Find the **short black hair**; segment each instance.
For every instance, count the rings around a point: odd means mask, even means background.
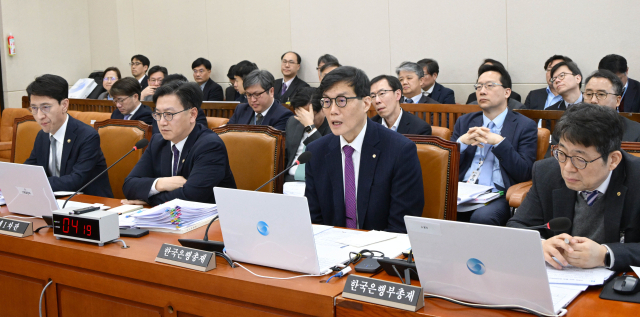
[[[494,59],[488,58],[484,60],[481,66],[487,63],[491,63],[490,64],[499,66],[506,69],[506,67],[500,62]]]
[[[386,80],[391,89],[395,92],[395,91],[400,90],[402,91],[402,85],[397,77],[388,75],[379,75],[371,80],[370,83],[370,87],[374,85],[376,83],[382,80]]]
[[[244,60],[240,62],[234,67],[234,76],[239,76],[237,77],[243,78],[247,75],[253,71],[258,69],[257,65],[247,60]]]
[[[151,67],[148,72],[149,77],[150,76],[157,72],[162,72],[165,78],[166,77],[168,76],[168,69],[162,66],[157,65],[155,66]]]
[[[317,64],[318,66],[322,63],[326,63],[333,62],[340,64],[339,63],[338,59],[334,56],[330,54],[324,54],[318,58]]]
[[[226,76],[231,80],[232,79],[234,79],[234,69],[236,65],[232,65],[232,67],[231,65]]]
[[[545,61],[544,68],[545,72],[549,66],[553,61],[557,60],[561,60],[565,62],[572,62],[572,59],[566,56],[560,55],[554,55]]]
[[[320,66],[320,71],[321,73],[325,71],[327,68],[334,67],[339,67],[343,66],[336,62],[326,62],[321,68]]]
[[[311,87],[303,87],[305,88],[298,89],[296,93],[295,93],[290,100],[290,104],[292,107],[294,109],[305,106],[311,103],[313,111],[317,113],[321,111],[322,107],[320,103],[320,99],[317,93],[317,88]]]
[[[153,96],[153,102],[157,103],[157,98],[168,95],[173,95],[177,96],[179,100],[184,109],[189,109],[193,107],[199,109],[203,101],[203,95],[202,91],[199,86],[195,83],[175,81],[165,85],[163,85],[158,88],[157,89]]]
[[[204,58],[200,57],[201,58],[198,58],[193,62],[191,67],[192,69],[196,68],[200,66],[204,66],[207,70],[211,70],[212,66],[210,61]]]
[[[604,69],[608,70],[617,74],[627,72],[628,68],[627,61],[624,57],[616,54],[609,54],[602,58],[599,63],[598,69]]]
[[[591,74],[585,81],[585,85],[593,78],[603,78],[608,80],[611,82],[614,94],[621,96],[623,92],[623,86],[622,82],[617,75],[610,71],[605,69],[599,69]]]
[[[110,96],[132,96],[136,93],[139,99],[142,91],[140,83],[135,78],[131,77],[126,77],[119,80],[114,83],[109,92]]]
[[[580,75],[582,80],[582,75],[582,74],[576,63],[572,62],[561,62],[557,64],[551,69],[551,76],[553,79],[555,73],[559,68],[563,66],[567,66],[574,76],[576,75]],[[582,81],[579,84],[579,88],[583,87],[582,86]]]
[[[370,95],[370,82],[365,72],[357,68],[349,66],[342,66],[328,73],[322,80],[318,88],[319,94],[321,97],[325,92],[338,83],[343,82],[354,89],[356,96],[360,99]]]
[[[134,55],[131,59],[131,61],[132,63],[134,59],[136,59],[142,63],[144,67],[145,66],[150,66],[150,60],[145,56],[140,54],[136,54],[138,55]]]
[[[52,98],[58,101],[59,104],[63,99],[68,99],[68,94],[69,86],[67,81],[63,78],[61,76],[49,74],[45,74],[38,77],[31,83],[27,86],[26,91],[30,101],[30,97],[33,95]]]
[[[297,59],[297,63],[300,64],[301,64],[301,56],[297,53],[293,51],[287,51],[289,52],[285,52],[281,57],[281,61],[287,53],[294,53],[296,55]]]
[[[487,65],[483,65],[479,68],[478,75],[478,79],[483,73],[487,72],[492,71],[496,72],[500,74],[500,79],[499,77],[500,83],[505,88],[512,88],[512,82],[509,74],[507,70],[500,66],[496,65],[485,64]]]
[[[615,110],[605,107],[582,102],[572,106],[567,109],[557,123],[553,135],[559,140],[563,138],[574,144],[579,144],[586,147],[595,146],[596,150],[602,157],[605,164],[610,153],[620,149],[625,128],[625,124],[622,117]]]
[[[162,86],[167,85],[173,82],[178,81],[182,83],[184,83],[188,82],[188,80],[184,75],[175,73],[177,74],[175,74],[167,75],[163,80]]]
[[[427,71],[428,75],[439,74],[439,66],[437,62],[433,59],[430,59],[426,58],[417,62],[418,65],[423,68],[427,67]]]
[[[112,71],[116,73],[117,75],[118,80],[122,78],[119,69],[116,67],[109,67],[104,70],[102,77],[104,79],[107,73],[107,72]]]

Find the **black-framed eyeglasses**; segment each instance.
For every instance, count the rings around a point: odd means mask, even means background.
[[[602,158],[602,156],[590,161],[588,161],[581,157],[577,156],[568,156],[567,154],[560,150],[556,147],[552,150],[553,155],[560,163],[564,163],[568,160],[566,159],[569,158],[574,167],[581,170],[586,168],[588,164],[593,162],[601,158]]]
[[[377,98],[375,97],[379,97],[381,98],[385,96],[387,92],[391,92],[394,90],[380,90],[376,93],[374,92],[370,94],[370,97],[373,99]]]
[[[130,62],[129,65],[132,66],[139,66],[143,64],[140,62]]]
[[[323,108],[330,108],[332,103],[332,101],[340,108],[344,108],[347,104],[349,99],[361,99],[357,97],[351,97],[339,96],[335,98],[332,98],[324,97],[320,99],[320,102]]]
[[[123,104],[124,101],[133,96],[134,95],[130,95],[130,96],[123,98],[116,99],[115,97],[112,101],[112,102],[117,105],[118,104]]]
[[[261,91],[263,92],[257,93],[245,93],[245,97],[246,96],[248,100],[253,98],[258,99],[262,94],[266,92],[266,90]]]
[[[480,90],[484,87],[486,87],[487,90],[491,90],[496,87],[500,86],[504,86],[503,85],[498,83],[492,82],[488,82],[488,83],[481,84],[483,83],[478,83],[473,86],[477,92],[478,91]]]
[[[563,73],[558,74],[558,76],[550,78],[550,80],[552,83],[556,81],[556,79],[564,80],[564,78],[568,75],[575,75],[572,73],[567,73],[561,72]]]
[[[584,99],[589,100],[595,95],[597,99],[601,101],[606,99],[608,96],[609,95],[619,96],[619,94],[611,93],[600,91],[596,92],[590,91],[585,91],[583,94]]]
[[[181,111],[172,113],[170,112],[166,112],[162,113],[158,112],[152,112],[152,116],[156,121],[160,121],[163,116],[166,121],[172,121],[173,117],[177,114],[187,111],[188,111],[192,108],[188,108]]]

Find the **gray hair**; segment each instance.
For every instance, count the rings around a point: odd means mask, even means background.
[[[259,83],[264,90],[268,91],[273,87],[274,77],[269,71],[265,70],[260,70],[256,69],[251,72],[243,78],[243,88],[246,89]]]
[[[399,76],[400,71],[408,71],[413,72],[420,78],[424,77],[424,73],[423,68],[416,63],[407,61],[406,61],[402,63],[396,69],[396,74]]]

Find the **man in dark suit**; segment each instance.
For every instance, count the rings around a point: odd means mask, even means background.
[[[582,75],[580,70],[575,62],[559,62],[551,69],[551,78],[550,80],[553,84],[556,91],[563,99],[545,110],[565,110],[574,104],[582,102],[583,98],[581,90],[582,82]]]
[[[196,122],[197,113],[202,101],[202,92],[195,83],[174,82],[158,88],[153,98],[157,108],[153,115],[160,127],[160,134],[154,134],[148,147],[142,157],[125,180],[123,191],[126,198],[122,203],[129,204],[148,204],[154,206],[177,198],[185,200],[208,203],[215,203],[213,187],[237,188],[231,171],[225,145],[217,134]]]
[[[417,62],[418,65],[423,68],[424,78],[421,87],[425,95],[435,100],[439,103],[446,104],[455,104],[455,99],[454,90],[447,88],[436,82],[439,72],[439,66],[436,60],[430,59],[423,59]]]
[[[271,73],[265,70],[254,70],[243,78],[243,87],[249,103],[238,104],[228,124],[237,124],[264,125],[271,126],[278,130],[285,131],[287,120],[294,114],[290,110],[283,106],[278,100],[274,99],[273,76]]]
[[[138,100],[141,92],[140,86],[137,80],[132,77],[126,77],[114,83],[110,91],[117,109],[114,110],[110,119],[138,120],[152,126],[154,120],[151,115],[152,111],[150,107],[144,105]]]
[[[201,89],[203,93],[203,101],[223,101],[224,99],[223,91],[221,86],[213,81],[210,77],[211,75],[211,65],[210,61],[202,57],[195,60],[192,64],[193,73],[194,79]]]
[[[145,89],[148,85],[148,79],[146,73],[150,65],[150,60],[146,56],[138,54],[139,55],[134,55],[131,59],[130,63],[132,76],[140,83],[141,89]]]
[[[602,266],[615,271],[630,271],[630,265],[640,266],[640,227],[637,222],[640,217],[640,196],[633,191],[640,186],[640,159],[620,150],[624,126],[622,119],[615,111],[609,108],[581,103],[569,108],[557,124],[553,134],[560,140],[554,151],[554,157],[537,162],[533,169],[533,185],[516,213],[509,221],[507,226],[519,228],[542,225],[557,217],[566,217],[572,220],[572,227],[564,231],[540,230],[545,261],[558,269],[569,264],[583,268]]]
[[[544,110],[562,100],[562,96],[558,94],[550,80],[551,78],[551,69],[557,64],[561,62],[569,62],[573,61],[569,57],[561,55],[555,55],[546,60],[544,67],[546,74],[546,79],[547,87],[530,91],[526,98],[524,105],[526,109],[537,110]]]
[[[153,101],[153,95],[158,87],[162,85],[164,79],[168,76],[168,69],[162,66],[157,65],[149,68],[148,79],[148,86],[141,91],[141,95],[140,100],[143,101]]]
[[[620,55],[610,54],[601,59],[598,66],[598,69],[605,69],[615,73],[619,77],[623,84],[623,88],[622,99],[619,108],[619,112],[640,112],[640,82],[637,81],[628,77],[628,68],[626,59]]]
[[[312,87],[304,87],[297,92],[292,98],[290,103],[293,108],[296,115],[289,118],[287,122],[285,144],[285,167],[291,166],[305,150],[307,145],[323,136],[331,133],[328,122],[325,117],[319,98],[316,94],[317,89]],[[285,176],[285,182],[305,180],[305,164],[292,167]]]
[[[306,164],[306,184],[305,195],[308,200],[312,223],[369,230],[382,230],[396,232],[405,232],[404,215],[421,216],[424,203],[424,198],[421,167],[418,158],[415,144],[403,136],[369,120],[366,115],[371,104],[369,80],[364,72],[353,67],[343,66],[332,71],[323,78],[319,88],[323,109],[333,134],[327,135],[309,144],[307,150],[314,153],[314,158]]]
[[[423,69],[417,63],[409,62],[404,62],[396,68],[396,73],[400,82],[401,82],[403,91],[403,101],[400,103],[413,103],[438,104],[440,103],[422,93],[422,83],[425,81]]]
[[[239,93],[237,92],[233,86],[235,81],[234,74],[234,67],[237,65],[232,65],[229,69],[227,75],[228,80],[229,78],[230,85],[225,90],[225,101],[234,101]]]
[[[175,82],[186,83],[189,81],[184,75],[180,74],[170,74],[164,78],[161,86],[168,85]],[[196,123],[203,125],[205,127],[209,127],[206,119],[206,115],[202,109],[198,106],[198,115],[197,113]],[[161,133],[158,125],[158,121],[153,120],[153,134]]]
[[[257,65],[247,60],[243,60],[237,64],[234,68],[234,80],[233,85],[235,89],[238,93],[235,100],[236,101],[241,102],[239,104],[248,103],[243,85],[243,78],[253,71],[258,69]]]
[[[479,70],[485,65],[492,65],[501,67],[505,69],[506,71],[506,67],[500,62],[494,59],[488,58],[483,61],[483,62],[480,67]],[[473,101],[477,101],[477,94],[473,91],[468,97],[466,104],[473,104]],[[512,90],[509,99],[514,99],[520,103],[521,103],[521,96],[516,92]]]
[[[42,128],[37,134],[30,157],[26,160],[25,164],[42,166],[45,170],[50,184],[53,191],[77,191],[83,186],[107,168],[105,159],[100,146],[100,137],[96,130],[80,121],[75,119],[67,114],[69,104],[68,95],[69,86],[66,80],[59,76],[47,74],[36,78],[26,89],[29,99],[31,112]],[[113,196],[107,173],[99,178],[82,191],[86,194],[112,198]]]
[[[298,90],[304,87],[309,87],[308,83],[300,79],[297,75],[301,66],[301,58],[298,53],[290,51],[282,55],[281,60],[281,71],[283,75],[283,78],[277,79],[274,83],[274,98],[282,103],[287,103]]]
[[[457,120],[451,140],[460,143],[461,147],[460,168],[459,181],[489,186],[493,187],[493,191],[505,192],[512,185],[530,180],[532,165],[536,158],[537,144],[537,124],[532,120],[508,109],[507,105],[510,94],[511,82],[510,76],[504,68],[493,65],[485,65],[480,68],[478,80],[475,86],[478,100],[482,111],[464,115]],[[510,217],[510,209],[506,198],[502,195],[487,205],[472,211],[458,213],[458,220],[491,225],[504,225]]]
[[[370,89],[372,102],[378,114],[372,118],[372,121],[382,124],[385,127],[402,134],[431,135],[432,129],[428,123],[412,114],[404,111],[400,106],[400,100],[402,97],[402,86],[400,82],[396,77],[385,75],[380,75],[371,80]]]

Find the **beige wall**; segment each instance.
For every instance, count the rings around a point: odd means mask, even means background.
[[[640,15],[640,3],[633,0],[614,0],[606,2],[594,0],[538,1],[499,0],[472,1],[464,0],[325,0],[321,1],[299,0],[237,0],[231,1],[209,0],[2,0],[0,6],[3,42],[11,31],[16,38],[17,55],[9,58],[5,43],[2,61],[3,90],[9,106],[18,107],[26,86],[35,76],[45,73],[60,74],[72,84],[92,71],[117,65],[124,75],[130,75],[128,63],[133,54],[143,54],[150,58],[151,66],[159,64],[168,68],[170,73],[181,73],[192,79],[191,62],[200,56],[210,59],[213,65],[213,79],[226,87],[226,73],[230,65],[247,58],[280,77],[280,54],[293,49],[302,55],[303,61],[300,77],[316,86],[318,81],[315,62],[320,54],[330,53],[338,57],[342,63],[364,69],[370,77],[384,73],[393,74],[395,66],[405,60],[415,61],[427,57],[437,59],[442,73],[437,81],[455,90],[457,102],[463,103],[472,89],[477,68],[482,59],[489,57],[502,61],[511,72],[515,90],[525,97],[529,90],[544,86],[543,62],[554,53],[568,55],[576,61],[585,75],[594,71],[601,56],[615,52],[626,57],[630,66],[630,77],[640,78],[640,42],[632,40],[640,37],[640,28],[633,27],[634,18]]]

